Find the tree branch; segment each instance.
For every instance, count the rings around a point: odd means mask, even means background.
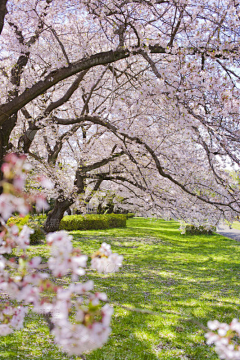
[[[44,79],[39,81],[30,88],[26,88],[24,92],[17,97],[10,101],[0,106],[0,125],[4,123],[9,117],[31,101],[49,89],[54,85],[65,79],[82,71],[101,65],[106,65],[128,57],[132,54],[133,55],[141,54],[142,50],[137,47],[133,47],[130,49],[124,49],[120,48],[92,55],[87,58],[83,58],[67,67],[63,67],[59,69],[50,72]],[[216,58],[224,58],[223,54],[215,54],[216,49],[190,48],[188,49],[189,55],[202,54],[203,51],[210,53]],[[150,53],[160,54],[171,53],[161,46],[157,44],[148,46]],[[232,53],[238,50],[237,48],[231,50]],[[229,52],[227,49],[225,53]],[[223,49],[221,53],[224,53]]]

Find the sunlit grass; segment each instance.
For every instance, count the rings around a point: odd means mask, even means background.
[[[234,229],[240,230],[240,222],[238,221],[237,221],[233,222],[234,223],[230,226]]]
[[[88,279],[93,279],[97,290],[106,292],[110,301],[115,310],[112,323],[112,333],[107,344],[99,349],[83,356],[88,360],[129,360],[138,359],[145,360],[168,359],[194,360],[201,359],[218,359],[212,348],[204,344],[204,332],[199,324],[206,326],[208,319],[215,319],[228,322],[239,315],[240,243],[227,239],[220,235],[206,236],[188,236],[180,234],[178,223],[173,221],[167,222],[161,220],[134,218],[128,220],[128,225],[126,229],[113,229],[98,231],[78,231],[72,232],[74,239],[74,246],[78,246],[89,255],[98,248],[103,241],[109,242],[114,252],[124,255],[124,262],[120,272],[103,276],[91,271],[84,277],[84,282]],[[27,328],[1,339],[0,359],[68,359],[68,357],[57,350],[44,322],[40,317],[30,313],[27,319]],[[30,247],[30,252],[35,255],[42,255],[46,260],[49,254],[45,245]],[[80,359],[80,357],[71,357],[71,359]],[[70,279],[65,278],[66,285]],[[135,307],[138,311],[131,311]]]

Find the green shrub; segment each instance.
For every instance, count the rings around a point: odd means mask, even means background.
[[[192,225],[186,225],[185,230],[185,234],[190,235],[211,235],[216,231],[216,227],[215,227],[211,225],[198,226]]]
[[[27,215],[27,216],[20,218],[22,217],[12,217],[8,219],[7,224],[17,225],[19,229],[20,232],[25,224],[26,225],[30,228],[34,230],[34,233],[30,235],[30,245],[40,244],[41,240],[45,238],[45,235],[42,226],[46,218],[47,217],[42,215],[38,216],[33,216]]]
[[[60,223],[59,229],[68,230],[66,231],[77,230],[98,230],[111,228],[116,227],[126,227],[126,216],[118,214],[89,214],[85,215],[70,215],[64,216]]]
[[[39,214],[41,215],[37,215],[31,216],[32,220],[33,218],[35,222],[36,221],[41,227],[43,225],[47,218],[47,215],[43,214]]]
[[[12,225],[16,225],[22,229],[23,226],[27,224],[30,218],[30,215],[28,215],[24,217],[15,216],[17,217],[10,217],[7,222],[7,225],[12,224]]]
[[[100,229],[106,229],[108,228],[108,224],[106,219],[104,219],[104,215],[84,215],[86,216],[78,215],[66,215],[68,216],[64,216],[60,223],[59,229],[63,229],[68,231],[75,230],[88,230],[95,229],[93,230]]]
[[[108,223],[108,227],[111,228],[121,228],[126,227],[126,219],[127,219],[126,215],[122,214],[106,214],[105,216],[107,219]]]
[[[136,215],[133,213],[128,213],[126,214],[127,218],[127,219],[132,218]]]

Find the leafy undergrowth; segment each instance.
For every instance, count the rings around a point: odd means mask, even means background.
[[[139,359],[143,360],[204,359],[218,359],[213,349],[205,344],[204,337],[204,331],[201,326],[206,326],[208,320],[218,319],[220,321],[228,322],[239,316],[240,243],[225,238],[219,235],[207,236],[188,236],[180,234],[178,223],[173,221],[167,222],[160,220],[138,218],[128,219],[127,228],[96,231],[72,231],[75,246],[80,246],[85,253],[90,254],[97,249],[104,240],[111,245],[114,252],[124,255],[124,263],[120,272],[103,276],[91,271],[84,276],[84,280],[90,279],[94,280],[97,290],[106,292],[110,302],[115,308],[112,324],[112,332],[108,343],[101,348],[83,356],[87,360],[128,360]],[[38,316],[30,313],[27,319],[27,327],[23,330],[2,338],[0,344],[0,359],[36,359],[41,360],[70,359],[54,347],[53,340],[43,320]],[[32,254],[48,258],[48,252],[45,245],[30,247]],[[61,282],[67,284],[69,280],[65,277]],[[69,357],[74,360],[82,357]],[[135,307],[138,311],[130,311]]]

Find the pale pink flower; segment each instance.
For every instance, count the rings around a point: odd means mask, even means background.
[[[217,330],[220,324],[220,322],[216,320],[212,320],[214,321],[208,321],[207,325],[209,329],[215,331],[213,330]]]
[[[25,201],[23,198],[13,197],[13,201],[14,211],[16,211],[22,216],[23,216],[27,215],[30,209],[30,207]]]
[[[11,327],[12,327],[17,330],[21,329],[23,326],[23,322],[26,314],[28,310],[27,311],[26,307],[20,306],[16,308],[15,309],[15,310],[12,318],[10,323]]]
[[[102,346],[107,340],[111,330],[109,325],[104,325],[100,322],[94,322],[91,327],[87,327],[81,324],[73,324],[68,321],[64,321],[61,327],[59,324],[54,328],[52,332],[55,337],[55,342],[66,352],[70,355],[79,355],[87,351],[93,350],[97,348]]]
[[[206,341],[208,345],[215,344],[215,350],[221,359],[230,360],[240,360],[240,347],[232,342],[232,337],[235,333],[239,334],[240,324],[237,319],[233,319],[230,325],[225,323],[221,323],[216,320],[208,322],[208,326],[211,330],[216,331],[216,329],[218,333],[210,332],[205,334],[207,341]]]
[[[8,335],[13,332],[13,330],[10,326],[9,324],[0,324],[0,336],[4,336]]]
[[[230,324],[230,329],[233,331],[237,332],[239,337],[240,335],[240,323],[237,319],[233,319],[231,323]]]
[[[41,186],[47,189],[52,190],[54,187],[54,183],[49,179],[44,176],[40,176],[42,177],[39,177],[39,180],[41,184]]]
[[[68,258],[64,258],[66,259],[59,257],[60,258],[50,257],[48,261],[48,265],[50,270],[51,270],[53,275],[57,277],[60,277],[67,274],[69,270],[69,265]]]
[[[79,295],[84,294],[88,292],[93,290],[94,286],[94,284],[92,280],[89,280],[89,281],[82,283],[73,284],[73,283],[69,285],[69,289],[70,289],[72,293],[79,294]]]
[[[16,189],[17,190],[22,191],[24,187],[26,179],[26,176],[22,176],[24,175],[22,174],[16,177],[15,178],[13,182],[13,184]]]
[[[29,284],[28,284],[25,286],[20,290],[19,291],[16,297],[17,300],[19,301],[23,301],[27,304],[31,303],[36,304],[38,304],[39,300],[39,289]]]
[[[113,273],[118,271],[120,266],[122,265],[123,256],[116,254],[111,254],[108,258],[104,257],[99,258],[97,257],[93,258],[91,262],[91,266],[92,268],[97,270],[100,273]]]
[[[2,217],[6,222],[10,216],[11,218],[12,213],[16,210],[14,204],[15,197],[13,195],[9,194],[2,194],[0,197],[0,213]]]
[[[22,249],[26,249],[29,246],[30,242],[30,235],[34,233],[34,230],[33,230],[26,225],[24,225],[17,239],[18,246]]]
[[[44,197],[40,195],[36,197],[36,211],[39,212],[43,210],[45,210],[49,209],[49,205],[46,200],[45,197]]]
[[[99,251],[108,257],[109,256],[112,254],[111,247],[110,245],[104,242],[101,244],[100,250],[99,248]]]
[[[6,262],[5,258],[1,255],[0,256],[0,273],[2,273],[5,267]]]
[[[37,268],[40,264],[42,260],[43,259],[39,256],[32,258],[27,264],[28,267],[31,268]]]
[[[59,246],[61,246],[61,242],[63,245],[62,244],[63,248],[67,243],[71,243],[72,237],[73,236],[68,235],[68,233],[66,231],[62,230],[57,232],[51,233],[49,233],[46,238],[49,245],[56,244]]]
[[[49,274],[45,273],[35,273],[31,274],[26,274],[28,275],[24,276],[23,285],[30,284],[37,285],[41,284],[42,280],[44,280],[48,278],[49,276]]]
[[[7,293],[10,298],[15,299],[16,299],[17,296],[19,292],[19,288],[17,284],[15,282],[11,281],[12,282],[4,281],[1,283],[0,284],[0,290],[1,290],[5,293]]]

